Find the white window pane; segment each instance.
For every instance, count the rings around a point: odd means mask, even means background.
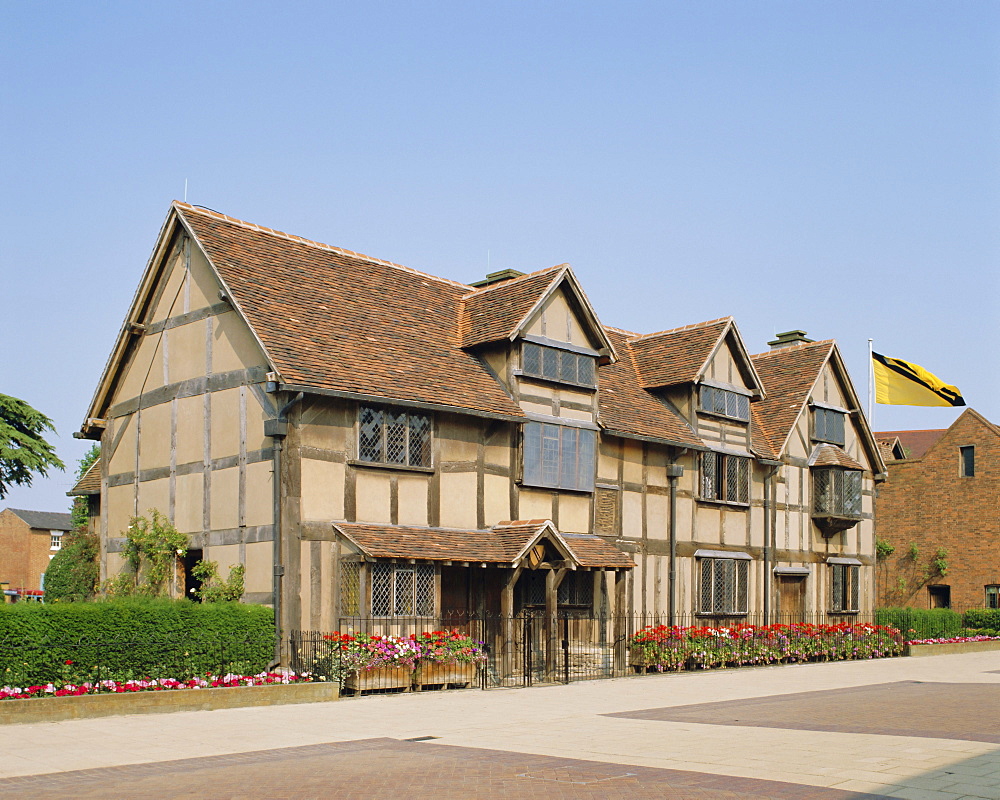
[[[563,428],[561,434],[560,475],[559,486],[565,488],[575,488],[577,481],[577,430],[570,428]]]
[[[552,425],[542,425],[542,481],[545,485],[554,486],[558,484],[559,472],[560,427]]]
[[[596,445],[596,435],[594,431],[580,429],[578,433],[578,470],[576,484],[576,488],[583,490],[592,490],[594,485]]]
[[[538,485],[542,479],[541,458],[542,444],[541,446],[542,426],[538,423],[530,422],[524,425],[524,441],[523,445],[524,457],[524,482]]]

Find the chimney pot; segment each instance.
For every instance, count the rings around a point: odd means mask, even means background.
[[[768,343],[771,349],[774,350],[793,345],[808,343],[812,343],[814,340],[807,337],[806,332],[802,330],[793,330],[776,334],[776,338]]]

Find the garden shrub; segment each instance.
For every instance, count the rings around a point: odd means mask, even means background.
[[[884,608],[876,611],[876,624],[892,626],[899,629],[906,640],[941,638],[950,638],[961,635],[965,626],[963,622],[963,615],[950,609]]]
[[[267,607],[232,603],[200,604],[184,600],[129,598],[103,602],[46,604],[17,604],[0,606],[0,685],[26,685],[70,678],[77,680],[144,678],[148,677],[185,679],[210,672],[252,674],[265,670],[273,656],[274,640],[273,611]]]
[[[1000,609],[971,609],[966,611],[963,616],[963,623],[967,628],[980,629],[1000,629]]]

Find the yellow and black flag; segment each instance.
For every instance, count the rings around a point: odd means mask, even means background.
[[[933,374],[916,364],[900,359],[888,357],[873,352],[872,356],[876,390],[876,402],[880,404],[912,405],[919,406],[966,406],[965,402],[957,387],[945,384]]]

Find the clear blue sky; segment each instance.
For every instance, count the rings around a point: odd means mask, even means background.
[[[862,396],[867,394],[867,338],[878,351],[917,362],[961,389],[970,405],[1000,423],[999,359],[1000,2],[818,2],[502,3],[19,3],[7,0],[0,19],[0,307],[3,312],[0,392],[23,398],[55,420],[59,455],[71,465],[88,446],[71,435],[79,426],[171,200],[183,197],[227,214],[467,282],[504,266],[526,271],[570,261],[605,323],[644,333],[732,314],[753,353],[778,331],[802,327],[814,338],[837,338]],[[61,511],[72,481],[70,471],[11,492],[1,506]],[[947,427],[958,414],[952,409],[876,406],[875,429]]]

